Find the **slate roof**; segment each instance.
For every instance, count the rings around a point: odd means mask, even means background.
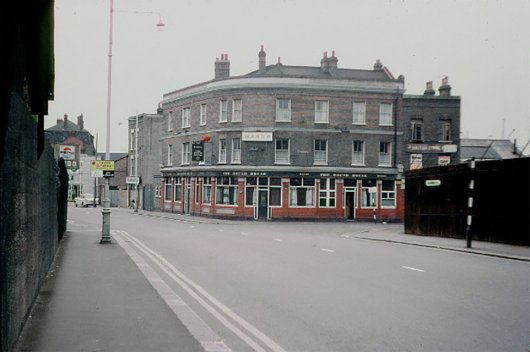
[[[81,152],[85,154],[92,155],[94,152],[94,137],[90,133],[90,132],[84,129],[80,129],[78,125],[68,119],[65,126],[64,120],[60,120],[57,124],[49,128],[44,131],[45,137],[48,142],[53,145],[62,143],[69,138],[74,137],[82,141],[83,143],[83,148]]]
[[[325,72],[321,67],[305,66],[290,66],[281,64],[267,65],[263,73],[256,70],[245,75],[242,77],[281,77],[304,78],[327,79],[363,80],[364,81],[396,81],[387,70],[371,70],[331,68],[329,72]]]
[[[460,157],[462,161],[469,160],[473,157],[478,160],[485,159],[507,159],[520,157],[517,153],[514,153],[514,144],[509,140],[479,139],[460,139]],[[521,152],[518,149],[517,152]]]

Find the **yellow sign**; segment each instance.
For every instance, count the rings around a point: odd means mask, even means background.
[[[91,163],[91,170],[93,171],[97,170],[108,171],[113,171],[115,170],[115,166],[114,161],[110,160],[93,160]]]

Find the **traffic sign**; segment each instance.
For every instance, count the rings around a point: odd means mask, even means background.
[[[92,160],[91,165],[91,170],[115,171],[115,166],[114,161],[110,160]]]

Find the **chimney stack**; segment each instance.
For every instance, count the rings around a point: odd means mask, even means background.
[[[374,70],[377,71],[382,71],[383,69],[383,64],[382,64],[380,59],[377,59],[373,67]]]
[[[321,68],[325,73],[329,72],[329,63],[327,55],[327,51],[326,50],[323,54],[323,58],[321,60]]]
[[[258,55],[259,59],[259,73],[264,73],[266,69],[266,52],[265,54],[263,45],[261,45],[261,49]]]
[[[332,56],[331,57],[327,59],[328,65],[328,70],[331,69],[337,69],[338,65],[338,59],[335,55],[335,51],[333,49],[332,54]]]
[[[424,92],[424,95],[435,95],[435,90],[433,88],[433,83],[432,81],[428,81],[427,83],[426,81],[426,88]]]
[[[442,84],[439,88],[440,96],[451,96],[451,87],[448,82],[448,77],[446,76],[445,75],[442,79]]]
[[[230,62],[228,58],[228,54],[221,54],[221,58],[216,58],[215,65],[215,79],[225,79],[230,77]]]
[[[162,105],[163,104],[159,103],[157,109],[157,114],[159,115],[163,115],[163,112]]]
[[[61,118],[57,118],[57,125],[61,124],[63,121]]]
[[[77,117],[77,122],[78,120],[77,124],[80,130],[83,130],[84,128],[83,114],[82,114]]]
[[[65,128],[66,129],[68,121],[68,116],[65,112],[63,122],[63,128]]]

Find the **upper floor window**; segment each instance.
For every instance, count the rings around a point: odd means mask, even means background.
[[[182,146],[182,164],[189,164],[190,162],[190,144],[189,142],[187,143],[183,143]]]
[[[352,161],[352,165],[364,165],[364,142],[362,141],[353,141]]]
[[[314,164],[321,165],[327,165],[327,140],[315,140],[314,143]]]
[[[393,104],[386,103],[382,103],[380,104],[379,117],[379,124],[383,126],[389,126],[393,125],[392,119],[393,109]]]
[[[423,139],[423,122],[418,120],[413,120],[411,123],[411,140],[416,141],[422,141]]]
[[[277,139],[275,142],[275,163],[280,164],[289,164],[290,160],[289,145],[289,139]]]
[[[241,139],[239,138],[233,138],[232,141],[231,162],[234,163],[241,163]]]
[[[452,140],[451,131],[451,122],[449,121],[443,121],[442,128],[442,141],[450,141]]]
[[[218,163],[226,163],[226,147],[227,149],[226,143],[226,139],[220,139],[219,142],[219,154]]]
[[[172,165],[172,146],[173,145],[169,144],[167,146],[167,164],[168,166]]]
[[[189,128],[190,126],[190,118],[191,110],[189,107],[187,108],[182,109],[182,128]]]
[[[276,121],[287,122],[291,121],[291,100],[289,99],[277,99],[276,102]]]
[[[172,111],[169,111],[168,116],[168,132],[169,132],[173,130],[173,116]]]
[[[316,100],[315,103],[315,123],[328,123],[329,121],[328,114],[329,116],[329,101],[325,100]]]
[[[242,120],[242,100],[240,99],[235,99],[234,101],[233,99],[232,110],[232,122],[241,122]]]
[[[392,147],[390,142],[380,142],[379,159],[379,166],[391,166],[391,151]]]
[[[353,105],[353,124],[365,124],[366,105],[365,102],[354,102]]]
[[[201,104],[200,106],[199,113],[200,121],[200,125],[202,126],[206,125],[206,113],[207,109],[206,108],[206,104]]]
[[[228,101],[226,100],[221,100],[220,103],[220,109],[219,122],[223,123],[224,122],[228,122]]]

